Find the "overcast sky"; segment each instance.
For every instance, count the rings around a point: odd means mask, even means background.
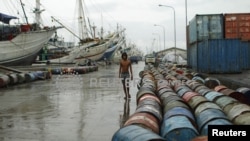
[[[173,47],[174,45],[174,14],[173,9],[166,7],[158,7],[159,4],[171,6],[175,8],[176,22],[176,45],[180,48],[185,48],[186,37],[185,28],[186,22],[185,15],[185,0],[85,0],[85,5],[86,15],[90,19],[90,23],[94,24],[98,27],[103,26],[105,31],[115,31],[117,23],[124,28],[126,28],[126,35],[127,41],[136,44],[136,46],[145,52],[145,53],[154,50],[163,49],[164,36],[163,35],[163,26],[165,30],[165,38],[166,48]],[[205,14],[246,13],[250,13],[250,1],[248,0],[187,0],[187,15],[188,23],[197,14]],[[59,20],[68,27],[73,28],[72,22],[75,22],[74,18],[76,18],[76,0],[41,0],[41,2],[46,11],[43,13],[45,17],[53,16]],[[65,36],[66,40],[71,40],[69,37],[70,33],[60,32],[61,36]],[[33,0],[22,0],[24,4]],[[0,10],[7,8],[0,5]],[[44,19],[45,22],[50,22],[50,19]],[[5,0],[0,0],[1,4],[7,1]],[[160,48],[155,46],[159,44],[160,39]],[[161,25],[159,26],[154,26],[154,24]]]

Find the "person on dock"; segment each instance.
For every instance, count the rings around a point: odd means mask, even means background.
[[[129,78],[130,76],[131,80],[133,80],[133,76],[132,69],[131,61],[129,60],[128,59],[127,53],[125,51],[123,54],[122,52],[121,58],[122,58],[120,62],[119,74],[119,78],[123,79],[122,80],[123,88],[125,95],[124,99],[125,97],[125,99],[130,98],[131,98],[131,96],[129,92]]]

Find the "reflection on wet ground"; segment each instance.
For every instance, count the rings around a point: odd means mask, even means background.
[[[98,71],[80,75],[53,75],[52,79],[50,80],[39,81],[12,86],[8,88],[0,90],[0,141],[74,141],[110,141],[115,131],[119,129],[124,123],[128,116],[135,111],[136,103],[136,93],[137,91],[136,82],[131,82],[131,100],[127,101],[123,99],[124,95],[122,87],[117,80],[119,66],[114,64],[109,66],[100,66]],[[134,80],[140,80],[138,75],[144,66],[144,62],[140,62],[137,64],[133,64]],[[112,83],[112,85],[105,85],[105,82]],[[93,82],[97,85],[92,85]]]

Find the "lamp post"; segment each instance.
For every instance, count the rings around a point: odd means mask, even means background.
[[[175,10],[172,6],[164,5],[159,4],[160,8],[161,6],[166,7],[167,7],[172,9],[174,13],[174,47],[175,49],[174,48],[175,60],[175,64],[177,62],[176,57],[176,21],[175,14]]]
[[[159,40],[158,47],[159,48],[160,48],[160,35],[157,33],[151,33],[154,35],[158,35]],[[157,50],[159,51],[159,49]]]
[[[158,26],[163,28],[163,32],[164,40],[164,51],[166,49],[165,46],[165,27],[161,25],[154,24],[154,26]]]

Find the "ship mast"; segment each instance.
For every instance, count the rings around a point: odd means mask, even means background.
[[[78,16],[78,21],[79,35],[82,40],[89,38],[88,36],[88,32],[86,31],[88,31],[86,22],[85,15],[83,7],[83,2],[84,4],[83,0],[78,0],[78,4],[79,8],[78,10],[78,14],[79,18]]]
[[[41,24],[41,13],[46,10],[43,9],[42,11],[40,8],[40,0],[36,0],[36,7],[33,12],[34,14],[35,12],[36,25],[36,29],[39,29]]]

